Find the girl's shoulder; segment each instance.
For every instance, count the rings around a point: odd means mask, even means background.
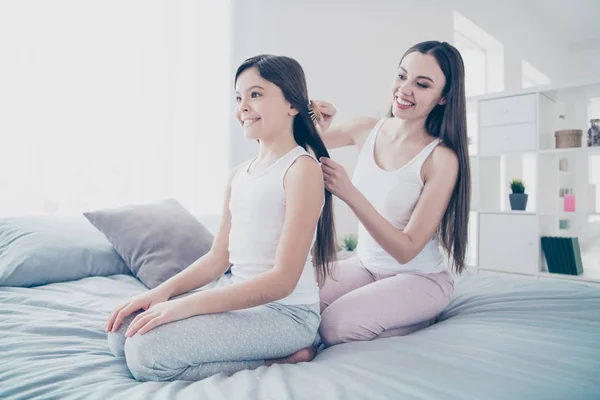
[[[306,150],[300,147],[294,156],[289,165],[288,170],[294,169],[304,171],[308,174],[314,174],[318,173],[319,178],[322,178],[322,173],[321,169],[320,162],[316,157],[314,153]]]
[[[323,182],[323,177],[320,163],[313,154],[302,149],[304,151],[299,151],[290,164],[285,173],[284,180],[290,180],[287,178],[300,182],[307,183],[311,181]]]
[[[235,178],[241,172],[245,169],[247,169],[251,162],[252,162],[256,159],[255,158],[251,158],[244,161],[238,164],[231,168],[229,172],[228,179],[229,183],[231,183]]]

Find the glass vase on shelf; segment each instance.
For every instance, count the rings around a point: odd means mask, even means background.
[[[588,129],[587,136],[588,147],[600,146],[600,119],[591,119],[590,122],[590,128]]]

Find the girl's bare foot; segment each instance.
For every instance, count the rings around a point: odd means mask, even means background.
[[[283,364],[293,364],[301,362],[308,362],[312,360],[316,355],[316,351],[313,346],[309,346],[283,358],[268,360],[265,361],[265,365],[269,366],[276,363]]]

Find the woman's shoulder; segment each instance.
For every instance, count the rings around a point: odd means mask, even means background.
[[[383,124],[386,118],[362,117],[358,117],[349,121],[356,135],[362,135],[366,136],[379,124]]]
[[[374,128],[376,124],[385,119],[386,118],[364,117],[356,117],[350,120],[350,122],[356,126],[365,129],[370,129]]]
[[[350,121],[351,125],[353,134],[353,140],[358,149],[360,150],[368,138],[375,129],[379,129],[385,122],[388,118],[361,117],[359,117]]]
[[[341,123],[338,127],[349,134],[353,137],[368,134],[381,120],[376,118],[370,117],[355,117]]]
[[[445,141],[438,138],[436,138],[433,140],[439,142],[435,147],[432,152],[432,156],[436,155],[435,156],[440,159],[444,161],[456,160],[457,162],[458,158],[456,152],[443,142]]]
[[[442,141],[438,139],[434,139],[439,141],[439,144],[435,146],[429,158],[429,166],[432,172],[435,171],[444,171],[449,172],[458,170],[459,166],[459,162],[458,157],[454,150],[449,147]]]

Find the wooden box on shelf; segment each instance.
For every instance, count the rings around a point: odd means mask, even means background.
[[[555,132],[556,144],[555,144],[557,149],[562,148],[578,148],[582,147],[582,143],[583,131],[579,129],[572,129],[568,130],[563,130]]]

